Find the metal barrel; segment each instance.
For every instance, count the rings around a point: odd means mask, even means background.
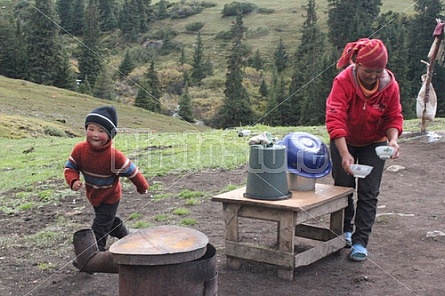
[[[200,258],[193,261],[176,264],[156,265],[129,265],[119,264],[119,296],[125,296],[129,295],[136,296],[157,296],[161,295],[182,296],[216,296],[218,288],[218,275],[216,269],[216,250],[211,244],[207,244],[207,248],[205,254]]]
[[[94,233],[92,229],[82,229],[75,232],[73,236],[73,240],[74,248],[75,253],[77,262],[77,266],[81,272],[86,272],[91,273],[95,272],[108,273],[118,273],[118,265],[114,263],[112,255],[109,251],[99,252],[96,240]]]

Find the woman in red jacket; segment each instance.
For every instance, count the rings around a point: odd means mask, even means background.
[[[347,44],[337,64],[338,69],[346,67],[334,80],[332,88],[326,103],[326,125],[331,139],[330,150],[333,164],[332,175],[334,179],[335,185],[356,188],[356,180],[350,169],[351,164],[362,164],[372,166],[373,170],[367,177],[358,179],[357,194],[357,204],[355,209],[352,193],[349,197],[348,206],[345,211],[344,224],[345,241],[352,247],[349,258],[354,261],[363,261],[367,259],[367,245],[375,219],[378,198],[385,161],[379,158],[375,152],[375,147],[385,145],[393,147],[395,151],[392,158],[397,158],[399,154],[398,138],[402,132],[403,120],[400,98],[399,86],[393,74],[385,68],[388,60],[387,50],[381,40],[364,38]]]

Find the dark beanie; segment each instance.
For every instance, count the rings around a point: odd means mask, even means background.
[[[87,115],[85,122],[85,127],[86,129],[89,123],[94,123],[99,125],[103,127],[110,137],[110,139],[113,139],[117,132],[117,114],[116,110],[114,106],[104,106],[95,109]]]

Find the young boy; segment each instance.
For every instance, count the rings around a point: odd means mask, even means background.
[[[86,195],[94,209],[95,215],[92,226],[97,242],[99,251],[104,251],[108,235],[118,238],[126,236],[128,232],[121,219],[116,215],[122,192],[120,177],[126,177],[136,186],[138,193],[143,194],[147,192],[149,185],[137,167],[121,152],[112,146],[112,141],[117,131],[117,116],[116,109],[112,106],[104,106],[93,110],[86,118],[85,122],[86,136],[86,141],[76,144],[68,160],[65,165],[64,174],[66,181],[72,190],[78,191],[83,185],[80,179],[81,172],[85,183]]]

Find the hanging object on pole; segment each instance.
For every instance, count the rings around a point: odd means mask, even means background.
[[[421,119],[424,116],[426,120],[433,121],[435,117],[437,108],[437,96],[431,81],[428,89],[429,93],[425,95],[426,89],[426,82],[429,74],[423,74],[421,77],[422,82],[422,86],[419,92],[417,97],[416,110],[417,118]],[[428,69],[430,64],[427,62],[422,60],[422,62],[426,64]],[[425,97],[428,97],[428,102],[425,102]],[[426,111],[425,116],[424,114],[424,110]]]
[[[437,24],[433,33],[434,40],[432,45],[428,54],[428,62],[424,62],[427,66],[427,73],[422,76],[422,86],[417,99],[417,116],[421,118],[421,132],[426,132],[426,126],[427,120],[431,120],[434,118],[437,107],[437,97],[431,83],[434,65],[436,60],[443,61],[443,52],[444,43],[443,45],[444,29],[445,23],[442,22],[441,19],[436,19]]]

